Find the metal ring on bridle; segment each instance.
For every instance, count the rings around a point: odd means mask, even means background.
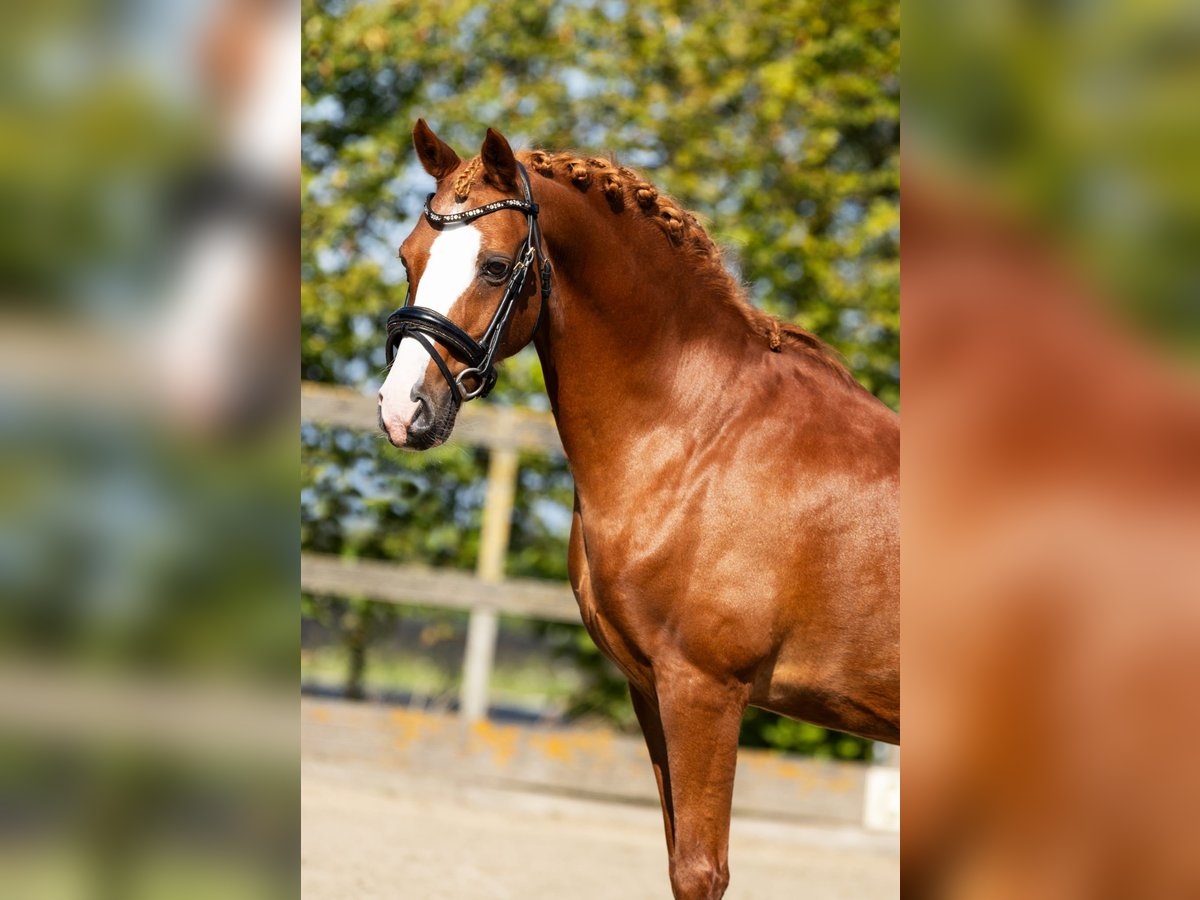
[[[460,391],[464,401],[473,399],[483,393],[485,388],[490,390],[490,386],[480,370],[472,367],[465,369],[456,376],[454,382]],[[464,380],[469,377],[479,379],[479,385],[473,389],[468,388],[463,384]]]
[[[533,201],[528,175],[523,165],[517,165],[524,198],[506,198],[457,213],[439,214],[432,209],[433,192],[427,196],[423,212],[428,221],[436,225],[454,224],[473,220],[492,213],[509,209],[522,212],[526,216],[528,232],[517,254],[500,302],[481,339],[477,341],[463,329],[436,310],[409,304],[408,300],[387,318],[386,364],[391,367],[399,343],[406,337],[415,338],[430,355],[446,380],[456,404],[487,395],[496,383],[495,356],[519,297],[523,293],[529,270],[538,258],[542,261],[539,270],[541,301],[535,332],[540,325],[550,293],[551,265],[544,252],[538,218],[539,206]],[[468,368],[454,376],[432,342],[440,344]],[[473,389],[466,388],[462,381],[467,377],[479,378],[479,385]]]

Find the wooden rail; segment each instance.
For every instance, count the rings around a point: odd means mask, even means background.
[[[301,590],[338,596],[360,596],[379,601],[470,610],[459,711],[468,722],[486,718],[490,678],[496,646],[499,614],[512,614],[541,620],[580,623],[578,610],[569,587],[562,583],[505,579],[504,573],[521,451],[563,455],[553,416],[528,410],[475,403],[461,408],[452,442],[488,448],[490,455],[479,554],[475,574],[366,560],[345,560],[325,555],[303,554],[301,561]],[[375,400],[347,388],[311,383],[301,383],[301,419],[320,425],[366,430],[378,428]]]
[[[466,572],[368,560],[349,560],[326,554],[304,553],[301,557],[301,590],[311,593],[342,596],[358,596],[377,601],[464,610],[489,607],[497,612],[545,621],[580,623],[578,609],[568,585],[555,582],[513,579],[490,583]]]

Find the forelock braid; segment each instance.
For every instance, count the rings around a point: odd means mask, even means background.
[[[453,188],[456,201],[461,202],[466,200],[473,185],[475,177],[478,173],[482,165],[481,157],[476,157],[469,161],[464,169],[455,180]]]

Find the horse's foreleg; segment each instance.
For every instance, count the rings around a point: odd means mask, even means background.
[[[663,813],[665,833],[669,859],[674,851],[674,826],[666,745],[659,711],[655,699],[647,697],[636,687],[631,684],[630,689],[632,703],[647,745],[657,784]]]
[[[723,896],[729,882],[728,845],[731,806],[740,724],[749,694],[749,685],[722,681],[690,667],[656,667],[655,676],[658,710],[667,753],[666,784],[669,790],[673,840],[670,858],[670,876],[676,900],[715,900]]]

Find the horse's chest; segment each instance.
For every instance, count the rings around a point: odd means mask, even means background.
[[[652,650],[653,636],[659,629],[654,620],[652,599],[630,576],[627,555],[597,539],[594,532],[589,539],[581,516],[577,511],[572,529],[569,557],[570,578],[579,606],[583,624],[596,644],[623,672],[635,684],[643,685],[648,679],[648,660]]]
[[[586,581],[586,600],[588,612],[618,620],[627,619],[621,612],[634,601],[632,595],[636,595],[640,608],[653,603],[653,597],[664,590],[663,577],[675,569],[676,543],[670,535],[656,534],[650,529],[622,525],[587,523],[580,516],[576,527],[577,537],[573,536],[571,567],[578,573],[580,582]]]

